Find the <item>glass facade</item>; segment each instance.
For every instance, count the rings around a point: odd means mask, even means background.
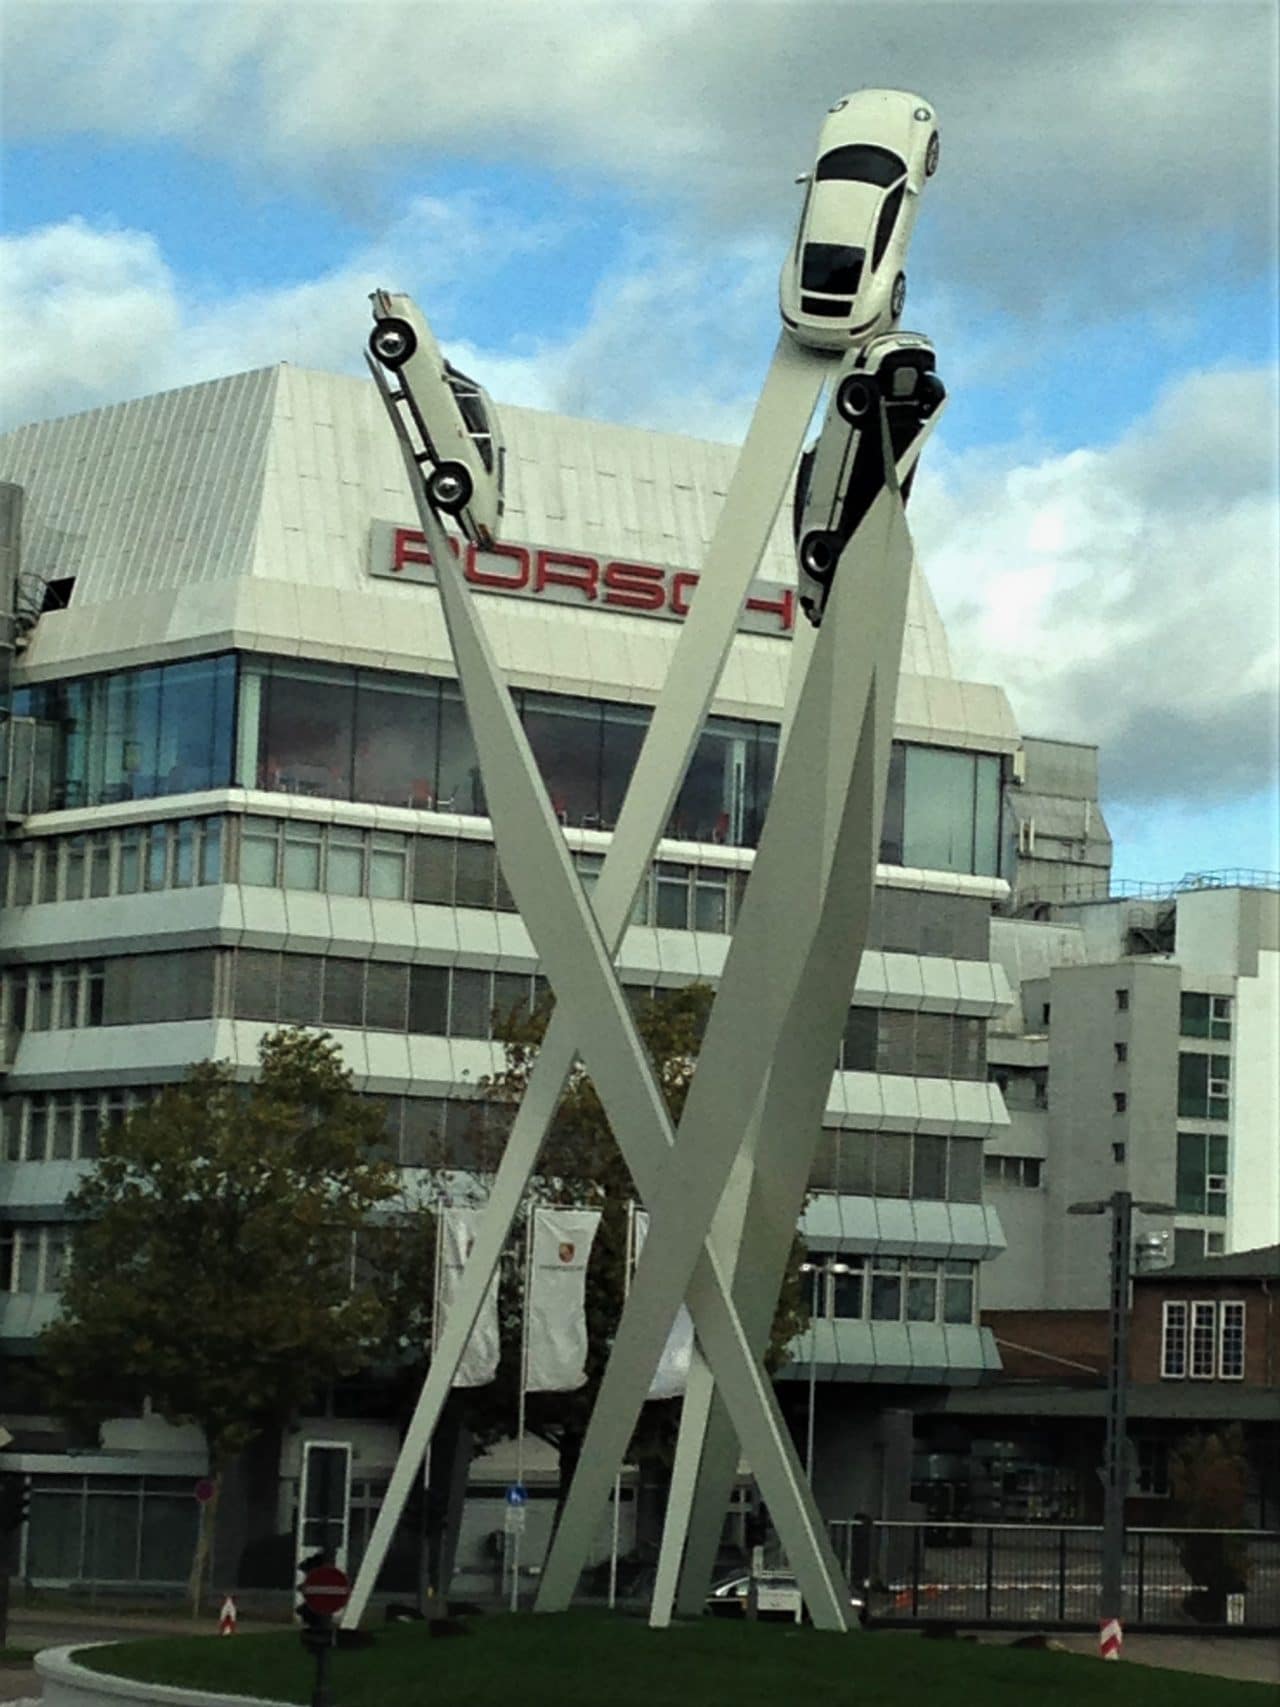
[[[14,710],[48,725],[55,733],[51,800],[54,808],[73,808],[230,786],[482,816],[487,812],[476,752],[456,681],[292,660],[226,655],[17,689]],[[999,875],[1001,761],[994,755],[894,743],[888,779],[881,858],[885,863],[982,875]],[[515,689],[516,705],[561,823],[580,828],[611,830],[617,819],[648,721],[648,708]],[[777,753],[776,725],[712,716],[699,740],[667,827],[668,837],[706,844],[756,846],[771,791]]]
[[[14,712],[50,724],[56,733],[51,798],[54,808],[70,808],[201,791],[230,784],[232,777],[232,745],[235,720],[236,666],[233,654],[49,683],[17,690],[14,696]]]

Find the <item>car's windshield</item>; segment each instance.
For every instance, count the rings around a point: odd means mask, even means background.
[[[857,292],[865,255],[865,249],[843,245],[823,243],[810,243],[805,246],[802,265],[801,283],[804,290],[853,296]]]
[[[815,172],[816,182],[831,179],[859,181],[887,188],[905,174],[906,168],[900,157],[891,151],[869,144],[854,144],[833,149],[818,161]]]

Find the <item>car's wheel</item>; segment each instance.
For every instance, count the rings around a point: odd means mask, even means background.
[[[924,166],[925,176],[930,177],[934,175],[938,166],[940,154],[940,141],[938,132],[934,131],[929,138],[926,148]]]
[[[806,535],[800,546],[798,555],[802,568],[815,580],[825,583],[833,573],[839,559],[840,543],[837,536],[824,532],[815,532]]]
[[[377,322],[369,340],[370,353],[385,366],[392,369],[399,369],[414,353],[418,344],[412,325],[401,319],[390,317]]]
[[[455,515],[467,506],[473,492],[473,481],[469,470],[462,463],[445,461],[434,468],[427,480],[427,494],[434,507]]]
[[[905,274],[900,272],[895,278],[892,288],[890,307],[892,317],[895,321],[899,319],[904,309],[906,297],[906,279]]]
[[[836,405],[841,415],[850,422],[857,421],[864,417],[872,406],[874,395],[871,384],[862,376],[852,375],[843,380],[837,392]]]

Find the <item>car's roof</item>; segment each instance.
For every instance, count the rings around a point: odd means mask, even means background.
[[[835,242],[848,245],[860,235],[868,238],[884,193],[879,187],[856,181],[830,179],[815,185],[805,236],[806,242]]]

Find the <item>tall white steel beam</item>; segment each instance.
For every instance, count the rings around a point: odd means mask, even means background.
[[[654,711],[592,900],[606,942],[616,949],[709,708],[738,620],[831,360],[799,346],[784,335],[780,338],[703,567],[699,587],[678,641],[663,694]],[[559,1009],[552,1018],[493,1184],[489,1202],[434,1355],[343,1618],[346,1628],[357,1626],[367,1604],[533,1170],[537,1156],[577,1050],[568,1013]],[[423,508],[420,473],[409,451],[382,371],[370,365],[400,440],[415,501]]]
[[[713,1236],[734,1274],[735,1297],[746,1329],[760,1355],[767,1346],[777,1298],[806,1191],[811,1158],[791,1142],[790,1133],[820,1128],[829,1083],[819,1058],[794,1058],[785,1077],[773,1072],[754,1129],[747,1139],[755,1164],[744,1187],[732,1179],[718,1208]],[[705,1366],[692,1367],[684,1403],[650,1620],[659,1627],[670,1621],[676,1577],[680,1571],[678,1610],[688,1617],[700,1611],[711,1580],[723,1519],[738,1465],[739,1447],[722,1404],[714,1400],[714,1384]],[[855,984],[873,891],[910,578],[886,562],[881,579],[872,579],[873,564],[863,559],[861,585],[856,563],[842,564],[837,575],[852,581],[846,601],[882,624],[874,679],[879,736],[873,811],[869,816],[864,917],[846,941],[846,1008]],[[943,411],[940,407],[900,457],[895,471],[899,485],[907,478]],[[795,1091],[810,1082],[823,1088],[817,1109],[792,1107]],[[781,748],[785,752],[791,718],[803,678],[793,670]],[[697,1468],[697,1492],[684,1480],[690,1464]],[[805,1014],[819,998],[807,993],[799,1002]],[[829,956],[828,970],[841,979],[840,959]]]
[[[629,1438],[669,1324],[713,1218],[773,1061],[777,1075],[787,1075],[817,1034],[828,1069],[803,1088],[817,1110],[808,1151],[816,1144],[829,1073],[861,945],[876,856],[871,844],[877,745],[874,686],[882,633],[879,581],[885,571],[905,589],[911,552],[882,411],[879,424],[887,483],[845,554],[864,569],[839,580],[807,675],[754,868],[686,1103],[677,1150],[664,1171],[659,1197],[650,1200],[651,1228],[587,1433],[579,1466],[542,1579],[537,1605],[549,1610],[568,1603],[611,1478]],[[867,609],[852,601],[848,589],[869,579],[877,595]],[[825,936],[838,928],[843,950],[834,956]]]
[[[580,1041],[579,1047],[624,1158],[645,1202],[657,1202],[671,1173],[674,1135],[659,1084],[569,854],[508,690],[504,686],[458,565],[424,496],[419,513],[435,560],[442,604],[483,775],[499,854],[508,853],[508,881],[560,1005],[568,1010]],[[817,1627],[847,1629],[847,1599],[833,1553],[805,1482],[770,1381],[748,1347],[729,1294],[728,1280],[713,1253],[698,1254],[687,1299],[699,1338],[768,1499]],[[646,1388],[680,1299],[677,1295],[661,1328],[644,1384]],[[646,1266],[642,1257],[635,1284],[644,1285]],[[708,1228],[704,1223],[698,1243],[705,1246]]]

